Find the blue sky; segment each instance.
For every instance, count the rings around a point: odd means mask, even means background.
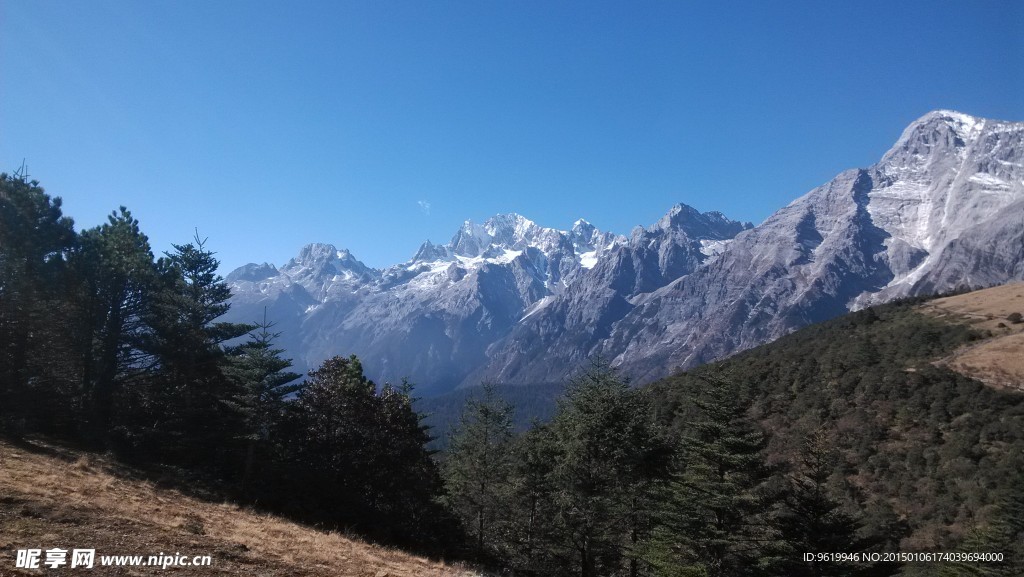
[[[465,218],[480,221],[499,212],[518,212],[545,226],[567,228],[579,216],[619,234],[652,223],[678,201],[754,223],[844,169],[873,164],[912,120],[938,107],[1005,120],[1024,120],[1024,2],[736,2],[402,1],[330,2],[4,0],[0,5],[0,169],[10,172],[26,159],[30,172],[83,228],[97,225],[120,204],[132,210],[158,253],[191,238],[196,227],[222,259],[223,274],[248,261],[283,263],[309,241],[346,247],[370,266],[406,261],[425,238],[445,243]]]

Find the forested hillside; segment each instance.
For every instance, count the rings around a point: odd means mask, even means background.
[[[905,550],[949,550],[976,529],[989,523],[1000,502],[1019,497],[1024,481],[1024,394],[986,385],[935,363],[964,345],[984,341],[992,335],[972,329],[956,317],[938,318],[921,310],[918,299],[872,308],[808,328],[728,360],[658,382],[651,387],[660,421],[683,428],[693,397],[708,386],[702,375],[739,383],[750,404],[750,414],[771,437],[765,453],[769,463],[789,462],[798,454],[808,433],[826,436],[839,455],[829,481],[848,487],[849,498],[860,502],[868,525],[888,528],[889,536]]]

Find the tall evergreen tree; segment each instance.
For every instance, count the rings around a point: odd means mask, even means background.
[[[138,222],[124,206],[119,213],[111,213],[106,224],[81,232],[79,248],[70,259],[81,287],[79,302],[84,332],[81,342],[82,366],[82,396],[89,436],[95,441],[105,444],[112,425],[115,404],[124,402],[124,394],[119,389],[131,378],[138,375],[146,362],[141,346],[149,330],[145,318],[155,288],[156,268],[147,238],[140,230]]]
[[[842,501],[833,496],[830,480],[837,468],[838,455],[834,448],[834,441],[823,431],[819,430],[806,437],[798,466],[788,477],[788,486],[785,492],[778,525],[787,547],[781,563],[784,574],[795,577],[853,576],[862,575],[881,576],[895,574],[900,567],[894,563],[874,564],[839,560],[817,561],[803,561],[803,553],[828,553],[839,552],[862,553],[874,551],[885,541],[884,537],[864,534],[864,526],[860,515],[848,513]]]
[[[605,362],[599,361],[570,381],[566,395],[549,427],[555,451],[548,476],[552,495],[550,510],[553,516],[547,552],[552,560],[562,563],[561,572],[587,577],[638,572],[638,549],[647,527],[649,494],[659,479],[665,477],[668,453],[650,418],[650,410],[642,394],[632,389]]]
[[[990,521],[973,529],[968,535],[959,550],[966,553],[995,553],[1003,555],[1001,560],[956,562],[943,565],[939,573],[940,577],[1020,577],[1024,564],[1024,474],[1017,474],[1019,478],[1011,493],[999,502]]]
[[[459,514],[468,530],[475,538],[477,554],[483,556],[492,553],[501,554],[511,520],[508,507],[512,485],[512,406],[499,397],[493,384],[485,383],[482,387],[482,397],[469,399],[463,411],[458,428],[452,432],[444,468],[444,474],[451,507]]]
[[[215,321],[229,309],[230,288],[217,273],[218,262],[197,233],[194,244],[173,245],[175,250],[158,261],[160,286],[147,320],[154,329],[145,344],[159,367],[160,376],[150,397],[150,410],[159,421],[155,431],[159,444],[169,452],[169,457],[209,463],[223,463],[221,453],[244,428],[243,420],[226,401],[238,396],[239,384],[224,375],[226,363],[224,343],[249,332],[253,325]]]
[[[516,439],[513,446],[513,487],[510,504],[513,520],[509,564],[528,575],[545,575],[557,571],[564,563],[552,553],[552,544],[556,542],[554,495],[555,490],[551,474],[555,460],[559,453],[550,425],[534,422],[532,427]]]
[[[767,486],[772,473],[766,464],[763,452],[767,444],[766,435],[749,419],[743,393],[736,385],[702,376],[708,382],[701,397],[693,400],[695,412],[683,433],[679,471],[673,481],[653,544],[648,556],[661,576],[705,575],[709,577],[746,576],[769,572],[778,536],[768,515],[776,498]]]
[[[455,532],[456,521],[446,511],[441,501],[444,490],[440,469],[433,456],[435,452],[427,448],[433,439],[429,433],[429,427],[423,424],[423,416],[414,410],[413,385],[404,379],[396,386],[386,383],[380,389],[380,419],[376,422],[378,455],[382,468],[377,474],[376,508],[384,513],[381,518],[393,528],[391,533],[398,540],[438,550],[449,545]]]
[[[50,198],[36,181],[28,181],[24,175],[13,175],[0,174],[0,411],[21,419],[42,418],[60,411],[69,401],[68,391],[78,369],[71,364],[73,344],[68,337],[74,332],[58,320],[70,318],[66,256],[77,241],[72,220],[61,213],[61,198]]]
[[[245,444],[245,453],[242,477],[243,491],[251,480],[254,463],[264,456],[273,430],[279,425],[285,410],[286,399],[301,389],[301,384],[296,382],[302,375],[286,370],[293,365],[291,360],[282,357],[284,349],[274,348],[273,343],[281,334],[269,332],[274,324],[268,321],[264,312],[263,320],[256,325],[247,342],[229,349],[229,363],[225,374],[240,385],[236,397],[229,400],[230,407],[239,414],[244,421],[242,433]]]

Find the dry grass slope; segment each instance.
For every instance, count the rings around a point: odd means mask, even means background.
[[[156,555],[161,554],[212,555],[212,566],[200,568],[98,568],[86,572],[95,575],[144,575],[280,577],[286,576],[347,577],[452,577],[470,575],[465,569],[354,540],[337,533],[322,532],[269,515],[261,514],[232,505],[204,502],[147,481],[138,481],[116,471],[123,468],[97,457],[68,451],[40,443],[22,447],[0,440],[0,576],[81,574],[81,569],[23,571],[15,568],[15,550],[27,548],[95,548],[98,555]]]
[[[922,305],[923,310],[930,314],[956,322],[967,324],[980,331],[991,333],[991,337],[956,352],[940,362],[951,369],[992,386],[1020,390],[1024,390],[1024,322],[1015,322],[1009,319],[1013,314],[1024,315],[1024,283],[1014,283],[935,300]]]

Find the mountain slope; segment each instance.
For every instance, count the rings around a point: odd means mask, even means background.
[[[379,575],[394,577],[452,577],[472,574],[467,571],[397,551],[364,543],[344,536],[308,528],[280,518],[243,509],[227,503],[208,503],[141,479],[136,471],[92,455],[80,454],[43,444],[16,446],[0,440],[0,552],[0,575],[38,575],[40,570],[15,570],[14,550],[32,548],[95,548],[95,569],[100,574],[155,575],[167,572],[158,567],[100,567],[100,555],[158,555],[211,556],[209,567],[174,567],[174,575],[303,576],[361,577]]]
[[[1024,323],[1020,320],[1024,312],[1024,283],[1012,283],[1006,285],[930,301],[921,307],[924,312],[951,322],[967,325],[982,333],[990,336],[971,346],[958,349],[939,361],[940,365],[989,385],[1024,392]]]

